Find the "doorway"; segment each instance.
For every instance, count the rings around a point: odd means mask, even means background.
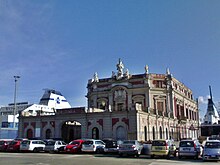
[[[76,121],[67,121],[63,123],[62,128],[62,138],[65,142],[69,143],[71,141],[76,139],[80,139],[81,137],[81,123],[80,123]]]

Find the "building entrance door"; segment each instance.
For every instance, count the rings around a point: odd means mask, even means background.
[[[62,138],[65,142],[69,143],[71,141],[76,139],[80,139],[81,137],[81,124],[79,122],[75,121],[67,121],[63,123],[61,133],[62,131]]]
[[[123,126],[119,126],[118,128],[117,126],[116,135],[116,139],[119,140],[126,140],[127,138],[126,134],[127,135],[125,128]]]

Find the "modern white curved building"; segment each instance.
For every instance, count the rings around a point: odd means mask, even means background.
[[[19,120],[18,119],[19,115],[26,116],[31,116],[50,115],[54,115],[57,109],[70,108],[72,107],[70,105],[64,96],[58,91],[49,89],[45,89],[45,91],[41,99],[40,100],[39,104],[29,104],[28,102],[24,102],[16,103],[16,114],[14,118],[14,111],[15,107],[13,102],[7,106],[3,107],[0,108],[0,138],[10,138],[12,139],[17,137]]]
[[[56,110],[58,109],[71,108],[70,104],[68,102],[62,94],[58,91],[49,89],[45,89],[45,91],[41,99],[40,100],[39,104],[34,104],[29,107],[26,109],[22,111],[22,115],[27,116],[32,116],[47,115],[51,115],[55,114]]]
[[[58,91],[49,89],[45,89],[45,92],[40,100],[40,105],[45,105],[51,108],[57,109],[70,108],[72,107],[70,105],[64,96]]]

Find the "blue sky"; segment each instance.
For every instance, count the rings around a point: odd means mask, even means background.
[[[31,103],[38,103],[43,93],[43,89],[48,88],[59,90],[66,98],[72,106],[86,106],[87,81],[93,76],[94,72],[98,72],[99,79],[111,76],[112,71],[116,70],[116,64],[121,57],[126,69],[127,67],[131,74],[144,73],[144,66],[148,64],[150,73],[165,73],[168,66],[173,76],[182,82],[194,92],[194,98],[200,98],[200,107],[202,115],[206,110],[206,106],[207,96],[209,95],[208,86],[212,86],[214,100],[217,104],[220,100],[220,90],[219,86],[220,78],[220,0],[166,0],[86,0],[67,0],[63,1],[57,0],[0,0],[0,101],[0,105],[6,105],[13,102],[14,92],[14,74],[22,77],[18,80],[17,101],[27,101]]]

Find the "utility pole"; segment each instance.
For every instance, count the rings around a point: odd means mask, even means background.
[[[14,105],[13,118],[13,128],[17,128],[16,127],[15,117],[17,112],[16,102],[17,88],[17,82],[20,77],[21,76],[14,76],[15,81],[15,85],[14,96]]]

